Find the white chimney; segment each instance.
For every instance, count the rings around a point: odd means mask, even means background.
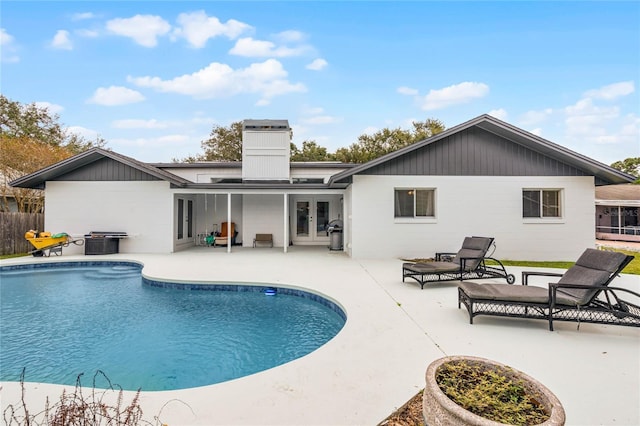
[[[287,120],[244,120],[242,136],[242,181],[290,181],[290,152],[291,130]]]

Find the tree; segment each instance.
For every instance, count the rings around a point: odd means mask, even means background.
[[[428,119],[423,122],[412,122],[413,129],[409,130],[404,130],[399,128],[393,129],[384,128],[371,135],[364,134],[358,137],[358,142],[351,145],[347,148],[341,148],[337,150],[335,155],[336,159],[343,162],[356,163],[363,163],[372,160],[381,156],[430,137],[443,131],[445,127],[441,121],[434,119]]]
[[[227,127],[215,125],[213,128],[208,139],[201,142],[204,153],[180,159],[173,159],[174,162],[185,162],[190,163],[200,161],[242,161],[242,134],[243,122],[233,122]],[[328,153],[326,148],[319,146],[315,141],[305,140],[300,151],[294,143],[290,143],[291,154],[290,161],[322,161],[333,160],[333,155]]]
[[[10,187],[7,183],[26,174],[34,172],[56,162],[61,161],[73,155],[67,147],[41,143],[41,142],[25,136],[11,137],[0,133],[0,191],[2,195],[0,211],[9,211],[10,200],[15,201],[18,212],[37,213],[42,211],[44,206],[44,195],[42,190],[14,187]]]
[[[0,188],[2,200],[0,210],[9,210],[9,200],[15,200],[19,212],[41,212],[44,202],[43,191],[23,188],[15,188],[8,186],[8,182],[27,174],[31,173],[95,146],[105,146],[105,141],[99,137],[94,141],[90,141],[65,129],[59,121],[59,115],[50,113],[47,108],[39,107],[34,103],[26,105],[13,101],[0,94]]]
[[[205,152],[202,154],[185,158],[181,161],[187,162],[206,161],[242,161],[242,121],[234,122],[228,127],[218,126],[214,126],[208,139],[201,142],[201,146]]]
[[[611,167],[636,177],[636,178],[640,178],[640,157],[631,157],[624,160],[618,161],[611,164]]]
[[[309,140],[305,140],[302,144],[302,150],[299,150],[295,144],[291,143],[291,161],[309,162],[312,161],[331,161],[335,160],[335,155],[327,152],[326,148],[318,145],[315,141]]]
[[[26,138],[44,144],[66,147],[72,154],[77,154],[95,146],[103,147],[106,143],[99,135],[94,142],[67,130],[59,121],[59,115],[51,112],[45,107],[39,107],[34,103],[24,105],[0,95],[0,134],[7,137]]]

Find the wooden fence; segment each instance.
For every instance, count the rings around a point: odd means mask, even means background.
[[[24,237],[25,233],[30,229],[44,231],[44,213],[28,213],[6,212],[0,212],[0,255],[6,255],[24,253],[31,251],[33,247]]]

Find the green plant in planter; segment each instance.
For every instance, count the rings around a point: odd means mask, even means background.
[[[463,360],[454,360],[442,364],[436,372],[436,382],[445,395],[458,405],[474,414],[496,422],[513,425],[534,425],[543,423],[548,420],[550,416],[538,400],[540,396],[532,393],[527,390],[523,382],[509,376],[505,370],[499,368],[489,369],[478,363],[469,363]]]

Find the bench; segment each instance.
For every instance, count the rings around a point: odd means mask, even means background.
[[[258,244],[269,244],[270,247],[273,247],[273,239],[272,234],[256,234],[256,235],[253,241],[253,245],[254,249]]]

